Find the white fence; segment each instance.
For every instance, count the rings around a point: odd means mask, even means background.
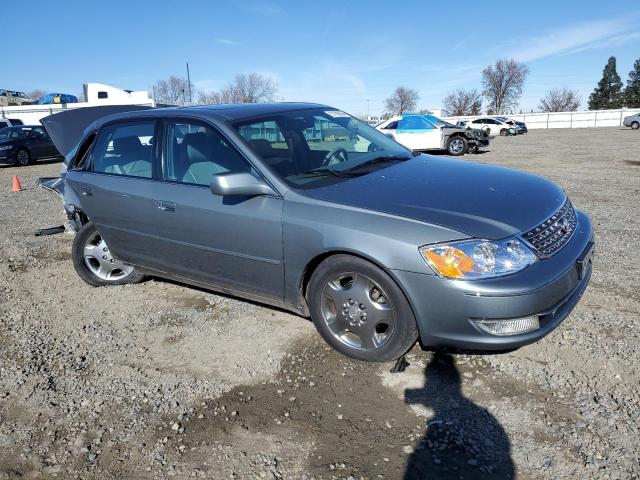
[[[613,110],[602,110],[567,112],[539,113],[508,115],[509,118],[526,123],[528,129],[565,128],[615,127],[621,127],[624,117],[640,113],[640,109],[617,109]],[[461,120],[472,120],[477,118],[494,117],[496,116],[458,116],[456,117],[446,117],[445,120],[454,123]]]

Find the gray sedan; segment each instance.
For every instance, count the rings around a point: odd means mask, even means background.
[[[367,361],[390,361],[404,354],[419,339],[425,346],[446,346],[487,350],[511,349],[536,341],[558,326],[573,309],[589,282],[594,245],[591,222],[585,214],[575,209],[561,188],[549,180],[517,171],[465,161],[415,154],[354,117],[322,104],[230,105],[136,111],[105,116],[90,124],[73,147],[64,134],[55,134],[54,119],[66,119],[61,113],[44,122],[61,151],[68,151],[64,176],[47,184],[63,195],[65,210],[77,234],[73,244],[73,262],[78,275],[89,284],[99,286],[139,282],[150,274],[285,308],[312,319],[323,339],[343,354]],[[78,124],[59,129],[62,133],[78,131]]]

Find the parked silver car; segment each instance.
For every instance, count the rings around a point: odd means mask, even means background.
[[[640,128],[640,113],[636,113],[638,114],[631,115],[624,118],[623,123],[624,126],[629,127],[636,130]]]
[[[340,352],[365,361],[388,361],[403,355],[419,338],[424,345],[484,349],[510,349],[538,340],[559,325],[573,309],[589,283],[594,243],[589,217],[574,208],[563,190],[551,181],[518,171],[465,161],[415,154],[380,132],[342,111],[321,104],[285,104],[231,105],[141,110],[102,117],[87,127],[77,143],[69,139],[89,117],[86,108],[50,116],[43,122],[61,152],[68,152],[64,177],[43,182],[63,195],[65,210],[77,233],[72,248],[73,263],[81,279],[96,286],[139,282],[147,275],[169,278],[289,309],[312,319],[323,338]]]

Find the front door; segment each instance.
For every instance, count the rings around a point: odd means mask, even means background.
[[[218,131],[209,125],[195,120],[177,120],[165,122],[163,148],[162,181],[155,183],[153,191],[154,200],[153,219],[162,241],[160,259],[162,269],[184,278],[267,297],[283,299],[284,277],[281,216],[283,200],[276,196],[226,197],[214,195],[209,188],[214,174],[248,172],[258,175],[251,165],[230,145]]]

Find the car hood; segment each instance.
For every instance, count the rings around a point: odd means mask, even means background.
[[[566,198],[565,192],[556,184],[544,178],[515,170],[467,161],[454,160],[425,155],[421,155],[405,162],[395,164],[362,176],[345,179],[329,186],[306,190],[305,194],[317,199],[354,206],[418,220],[446,227],[477,238],[498,239],[527,231],[541,223],[562,206]]]

